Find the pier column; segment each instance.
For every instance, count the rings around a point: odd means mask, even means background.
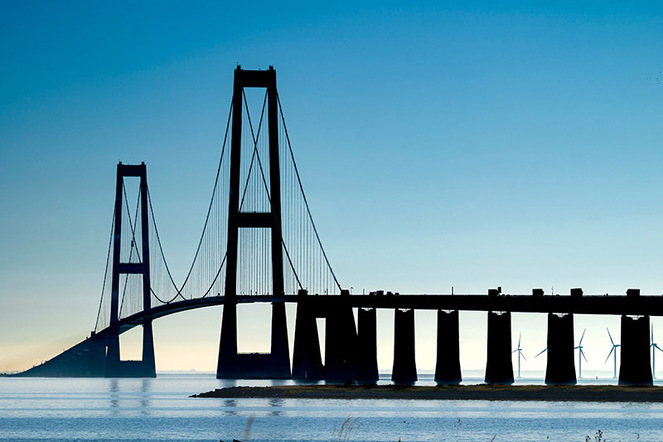
[[[562,316],[552,313],[548,313],[547,353],[547,362],[545,380],[546,385],[574,385],[577,383],[575,371],[574,358],[574,323],[572,314],[567,314]]]
[[[650,350],[650,316],[630,317],[622,314],[621,321],[621,352],[619,376],[619,385],[653,385]],[[641,292],[637,289],[629,289],[627,292],[627,297],[638,297]]]
[[[236,296],[226,294],[223,307],[219,351],[216,377],[219,379],[234,379],[242,377],[239,369],[237,371],[237,307]]]
[[[485,376],[485,382],[489,384],[512,384],[514,381],[512,361],[511,324],[511,317],[510,312],[505,312],[499,313],[490,311],[488,315],[487,357],[487,362]]]
[[[152,320],[148,320],[143,326],[142,364],[141,370],[142,376],[149,377],[156,377],[156,369],[153,336]]]
[[[325,380],[333,382],[345,382],[355,380],[357,345],[357,335],[352,307],[346,300],[349,295],[348,290],[342,290],[339,302],[326,313],[325,358]]]
[[[394,339],[394,356],[392,374],[392,381],[397,384],[409,385],[417,381],[417,373],[415,357],[415,332],[414,309],[404,310],[395,309]]]
[[[378,381],[379,377],[377,359],[377,345],[376,322],[376,309],[374,308],[367,310],[360,308],[358,310],[358,344],[357,367],[356,377],[359,382],[369,384],[374,384]]]
[[[458,385],[462,380],[459,356],[459,315],[458,310],[447,312],[442,310],[438,310],[437,315],[437,356],[435,374],[435,380],[437,384],[446,385]]]
[[[265,371],[264,378],[287,379],[291,378],[290,359],[290,355],[288,341],[287,320],[285,307],[285,303],[280,302],[272,303],[271,341],[271,348],[269,358],[269,369]],[[258,376],[262,376],[262,373]]]
[[[316,318],[307,299],[307,290],[299,290],[298,294],[297,311],[295,330],[292,377],[294,379],[315,381],[324,379],[324,367],[322,363],[318,331],[317,329]]]

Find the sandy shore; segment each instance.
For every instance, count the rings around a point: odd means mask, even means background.
[[[235,387],[219,389],[194,395],[191,397],[212,398],[280,398],[303,399],[389,399],[412,400],[449,400],[534,401],[571,401],[594,402],[663,402],[663,387],[585,386],[495,386],[485,385],[424,387],[420,386],[346,386],[324,385],[298,385],[296,386],[249,387]]]

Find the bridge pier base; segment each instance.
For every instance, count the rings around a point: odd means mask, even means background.
[[[633,318],[622,314],[621,321],[621,352],[619,376],[619,385],[653,385],[650,352],[650,320],[649,316],[644,316]]]
[[[552,313],[548,313],[547,360],[545,382],[548,385],[575,385],[577,382],[575,371],[574,358],[574,323],[572,314],[568,314],[561,316]]]
[[[392,374],[392,380],[395,384],[404,385],[410,385],[418,380],[415,357],[415,326],[414,309],[405,310],[395,309],[394,338],[394,356]]]
[[[271,345],[271,351],[269,357],[269,363],[271,368],[269,378],[280,379],[287,379],[291,378],[290,358],[288,341],[287,322],[286,311],[284,302],[272,303]]]
[[[341,295],[341,300],[338,305],[327,312],[326,317],[325,348],[325,380],[331,382],[350,382],[354,380],[356,376],[357,346],[358,339],[352,307],[350,306],[349,302],[344,302],[344,298],[350,294],[347,290],[342,290]]]
[[[376,316],[376,309],[374,308],[367,310],[360,308],[358,310],[358,342],[357,369],[356,378],[358,382],[366,384],[375,384],[379,379],[377,360],[377,339]]]
[[[299,290],[298,296],[293,360],[292,379],[308,381],[316,381],[324,379],[324,367],[322,363],[318,331],[316,321],[316,317],[307,299],[307,294],[306,290]]]
[[[223,307],[220,341],[216,379],[234,379],[241,375],[236,368],[237,364],[237,320],[236,301],[229,295]]]
[[[142,360],[121,360],[120,355],[119,334],[115,333],[111,333],[109,340],[106,358],[105,377],[109,378],[118,377],[125,377],[129,378],[140,377],[156,377],[153,337],[152,325],[151,320],[143,324],[143,337]]]
[[[287,326],[285,307],[284,303],[272,303],[271,339],[271,353],[237,353],[237,322],[236,301],[228,299],[224,306],[216,379],[287,379],[291,377],[288,345]]]
[[[438,385],[457,385],[462,381],[462,377],[459,356],[459,314],[458,310],[447,312],[442,310],[438,310],[437,315],[437,356],[435,374],[435,380]]]
[[[511,316],[510,312],[497,313],[490,311],[488,315],[487,358],[485,377],[486,384],[501,384],[508,385],[514,382],[512,359],[511,326]]]
[[[145,373],[144,377],[156,377],[156,373],[154,349],[153,331],[152,324],[152,320],[150,320],[143,325],[143,338],[142,359],[141,363],[143,372]]]

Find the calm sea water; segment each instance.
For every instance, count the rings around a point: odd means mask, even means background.
[[[235,384],[215,379],[213,374],[160,374],[157,379],[86,379],[0,378],[0,441],[62,440],[81,441],[152,441],[156,440],[217,441],[247,440],[386,441],[476,441],[547,441],[584,441],[587,435],[593,442],[600,429],[605,440],[636,440],[663,441],[663,405],[624,403],[508,402],[472,401],[345,400],[215,399],[190,398],[189,395]],[[431,378],[423,376],[421,384],[433,383]],[[254,385],[265,385],[269,382],[255,382]]]

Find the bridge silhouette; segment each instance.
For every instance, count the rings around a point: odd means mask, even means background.
[[[625,296],[586,296],[581,289],[572,289],[569,296],[545,296],[542,289],[533,289],[531,294],[507,295],[500,288],[488,290],[487,295],[425,295],[373,292],[367,295],[352,295],[340,285],[327,258],[304,193],[277,92],[275,70],[244,70],[238,65],[234,75],[234,87],[219,164],[201,237],[189,271],[181,284],[176,284],[167,262],[158,231],[148,187],[146,165],[117,164],[116,193],[104,281],[95,328],[87,339],[45,362],[26,371],[20,376],[156,377],[152,323],[161,317],[198,308],[223,305],[217,372],[217,379],[291,378],[308,381],[376,383],[378,379],[376,319],[377,308],[395,310],[393,382],[412,385],[417,379],[414,310],[437,310],[437,355],[435,379],[439,384],[459,384],[462,380],[459,353],[459,310],[488,312],[486,382],[492,384],[513,384],[511,328],[511,312],[548,313],[546,384],[575,384],[573,314],[621,315],[621,345],[620,384],[651,385],[650,315],[663,316],[663,296],[641,296],[639,289],[629,289]],[[272,308],[270,353],[239,353],[237,347],[237,305],[245,303],[270,303]],[[136,327],[142,327],[142,360],[120,360],[120,335]],[[292,361],[289,350],[285,303],[297,304]],[[325,318],[325,358],[323,363],[316,319]],[[246,90],[265,90],[256,108],[251,109]],[[126,190],[137,184],[136,196]]]

